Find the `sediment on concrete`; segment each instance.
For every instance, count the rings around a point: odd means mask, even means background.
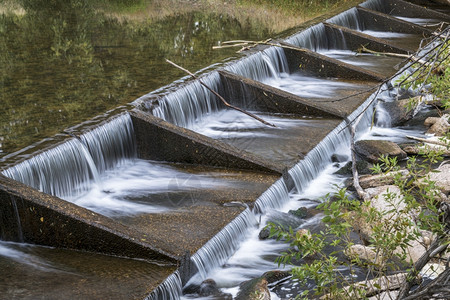
[[[42,245],[60,248],[75,249],[119,256],[155,260],[171,264],[178,264],[179,258],[161,249],[171,247],[165,240],[154,240],[154,244],[150,244],[144,241],[152,239],[148,236],[132,230],[106,217],[56,197],[38,191],[14,180],[0,175],[0,209],[1,239]],[[153,245],[158,244],[161,248]]]
[[[332,77],[353,80],[369,81],[380,82],[384,80],[386,76],[371,71],[360,68],[326,56],[307,49],[300,48],[296,50],[288,48],[284,48],[285,53],[291,73],[294,73],[298,71],[304,71],[322,77]],[[296,46],[288,45],[294,47]]]
[[[356,52],[360,52],[362,46],[368,49],[379,52],[386,52],[403,54],[407,54],[411,51],[391,44],[388,41],[368,35],[358,31],[334,24],[325,22],[324,24],[326,33],[331,35],[340,36],[345,39],[345,43],[349,50]]]
[[[392,15],[396,15],[404,17],[408,17],[412,18],[420,16],[420,18],[433,19],[437,19],[450,21],[450,16],[444,13],[418,5],[401,0],[384,0],[383,2],[385,6],[385,11]],[[426,1],[425,5],[429,5],[431,1]]]
[[[256,81],[227,71],[219,71],[224,87],[225,97],[232,103],[240,104],[243,100],[245,104],[245,109],[250,109],[265,112],[275,113],[296,114],[303,116],[318,116],[326,118],[341,118],[343,117],[332,110],[325,107],[321,107],[309,100]]]
[[[228,168],[253,170],[275,174],[282,175],[287,166],[271,164],[270,162],[264,161],[258,157],[241,149],[236,148],[220,141],[205,136],[184,128],[174,125],[154,116],[144,113],[138,110],[132,110],[131,114],[137,142],[138,156],[143,159],[181,163],[205,165]]]
[[[433,31],[427,28],[405,21],[386,14],[358,6],[357,9],[360,16],[366,28],[370,28],[372,30],[377,30],[382,31],[402,33],[411,34],[415,34],[420,35],[424,37],[431,35]]]

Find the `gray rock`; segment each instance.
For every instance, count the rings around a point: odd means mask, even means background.
[[[407,157],[406,153],[395,143],[390,141],[380,140],[360,140],[355,143],[355,150],[359,156],[363,159],[368,161],[372,163],[376,163],[382,155],[386,155],[390,157],[397,157],[399,160],[404,159]]]
[[[414,109],[410,109],[409,105],[408,105],[411,101],[415,101],[414,100],[408,99],[402,99],[404,100],[400,100],[391,102],[386,102],[382,104],[382,107],[388,112],[391,119],[391,126],[396,126],[404,124],[406,122],[411,119],[414,115]]]
[[[268,282],[265,278],[259,277],[245,282],[240,285],[240,289],[238,293],[235,298],[235,300],[270,300],[271,298],[270,293],[268,287]]]

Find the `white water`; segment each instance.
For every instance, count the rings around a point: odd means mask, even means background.
[[[95,182],[99,183],[99,170],[103,171],[118,164],[122,159],[136,157],[134,137],[132,135],[131,117],[127,114],[123,114],[91,131],[84,134],[79,138],[73,138],[55,147],[34,156],[2,172],[2,174],[39,190],[45,193],[67,199],[75,198],[87,192]]]
[[[173,166],[167,164],[137,159],[130,160],[124,160],[115,168],[108,170],[101,175],[100,180],[101,184],[89,184],[90,188],[88,192],[76,197],[66,199],[78,205],[92,210],[107,216],[111,216],[128,215],[142,213],[151,213],[162,212],[182,206],[184,203],[173,203],[170,195],[171,193],[192,191],[197,190],[209,190],[229,188],[233,186],[233,182],[225,180],[221,180],[207,174],[193,174],[179,170]],[[151,199],[154,194],[167,195],[163,200],[158,201]],[[221,174],[217,171],[216,176]]]
[[[181,279],[178,271],[177,271],[171,275],[151,293],[145,300],[169,300],[180,299],[182,294],[182,288]]]

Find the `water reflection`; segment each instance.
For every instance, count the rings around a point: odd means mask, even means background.
[[[164,58],[168,58],[190,69],[195,71],[234,55],[234,49],[212,50],[212,46],[221,41],[239,38],[252,39],[261,39],[268,36],[268,29],[252,27],[251,23],[242,24],[229,16],[198,12],[192,12],[170,16],[158,21],[149,19],[129,20],[110,17],[96,8],[101,1],[73,0],[69,1],[57,0],[8,0],[0,9],[0,125],[0,157],[59,132],[68,127],[118,106],[132,101],[138,97],[185,75],[179,70],[165,63]],[[131,3],[143,1],[126,0]]]

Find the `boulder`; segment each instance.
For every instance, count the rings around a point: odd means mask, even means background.
[[[198,294],[200,295],[198,296],[205,297],[212,296],[220,294],[220,291],[217,286],[216,282],[212,279],[205,279],[200,285]]]
[[[268,271],[264,273],[261,277],[267,280],[268,284],[272,284],[291,276],[292,274],[288,271],[275,270],[271,271]]]
[[[385,174],[368,175],[360,176],[359,181],[360,186],[364,189],[377,187],[386,185],[390,185],[394,183],[394,180],[395,176],[401,176],[401,178],[406,178],[408,171],[406,170],[402,170],[397,172],[392,172]]]
[[[240,289],[238,293],[235,298],[235,300],[271,300],[270,292],[268,288],[268,281],[264,278],[260,277],[245,282],[240,284]]]
[[[440,189],[443,194],[448,195],[450,194],[450,164],[443,164],[436,169],[432,172],[429,173],[429,178],[430,180],[435,182],[436,186]]]
[[[430,126],[427,132],[427,134],[433,134],[437,136],[445,136],[450,130],[450,125],[448,121],[449,119],[449,115],[445,115],[439,118],[433,117],[431,117],[426,119],[424,123],[426,126]]]
[[[314,208],[301,207],[296,210],[289,210],[288,213],[297,217],[298,218],[303,219],[307,219],[312,217],[316,215],[321,212],[321,211],[315,208]]]
[[[407,121],[411,119],[414,115],[414,107],[411,107],[410,103],[420,100],[416,97],[412,99],[406,99],[390,102],[384,102],[381,106],[389,113],[391,126],[396,126],[403,125]],[[422,96],[417,96],[420,97]]]
[[[378,162],[381,155],[386,155],[390,157],[397,157],[399,160],[404,159],[407,157],[406,153],[395,143],[390,141],[380,140],[360,140],[355,143],[355,150],[359,156],[363,159],[368,161],[374,163]]]
[[[335,163],[339,163],[347,161],[350,158],[346,155],[334,154],[331,157],[331,161]]]
[[[378,264],[382,263],[383,259],[382,260],[381,254],[377,254],[373,247],[370,247],[358,244],[351,245],[351,246],[343,252],[350,259],[358,259],[364,261],[365,261],[370,264]]]
[[[384,186],[366,189],[366,192],[371,200],[370,201],[370,206],[376,210],[383,213],[383,216],[379,222],[395,222],[399,217],[409,219],[414,218],[415,211],[404,211],[406,206],[403,200],[403,198],[398,187],[390,185],[391,186]],[[426,250],[424,246],[427,242],[426,238],[430,239],[428,233],[418,240],[410,242],[410,246],[406,249],[406,253],[409,259],[415,262],[421,257]],[[354,228],[363,235],[371,237],[372,233],[372,227],[367,224],[364,220],[355,219]],[[411,232],[417,228],[411,228],[406,231]],[[396,252],[400,252],[401,250],[397,248]],[[393,206],[395,206],[395,210],[393,210]]]
[[[360,161],[362,160],[356,162],[356,168],[358,172],[358,174],[369,174],[371,173],[370,166],[367,161]],[[348,175],[352,175],[352,163],[353,162],[349,161],[341,168],[337,171],[336,170],[335,174],[340,175],[344,175],[344,176]]]

